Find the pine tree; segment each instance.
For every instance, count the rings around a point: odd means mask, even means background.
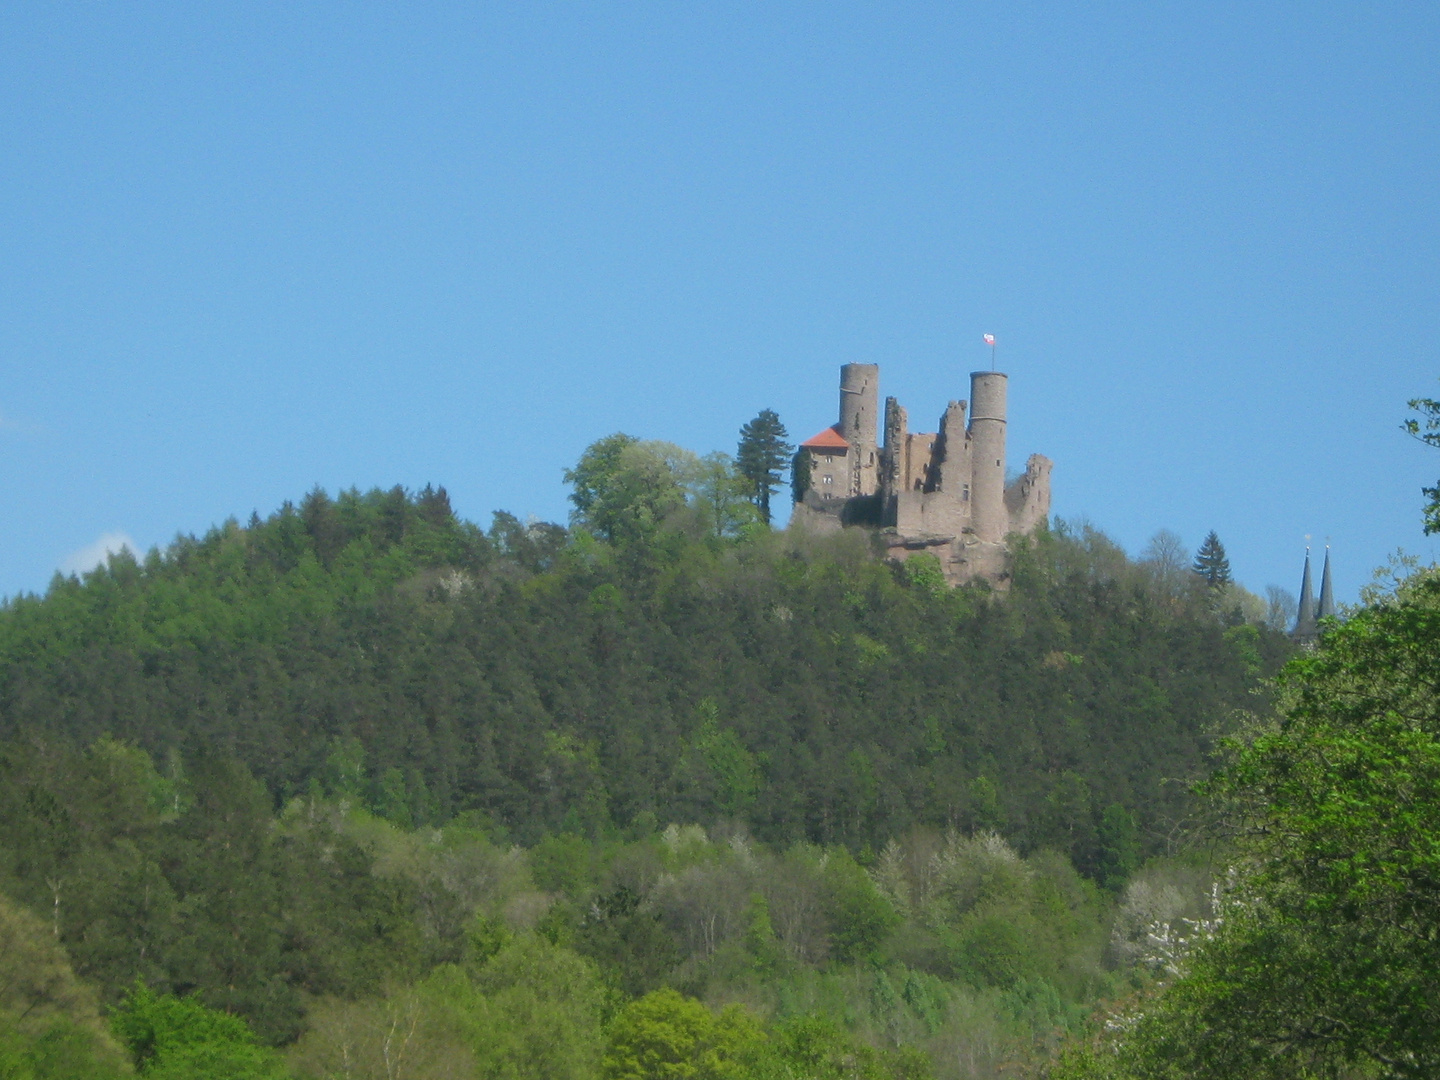
[[[765,409],[741,428],[736,460],[737,469],[752,486],[752,499],[766,525],[770,523],[770,495],[781,484],[782,472],[794,449],[787,441],[788,433],[776,413],[769,409]]]
[[[1196,554],[1192,567],[1193,572],[1203,578],[1207,586],[1212,589],[1219,589],[1231,582],[1230,569],[1224,546],[1213,529],[1205,538]]]

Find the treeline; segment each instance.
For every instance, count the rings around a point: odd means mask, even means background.
[[[273,814],[265,790],[235,761],[202,758],[166,775],[143,752],[106,739],[80,751],[34,739],[7,745],[0,760],[0,891],[23,906],[0,902],[0,1037],[37,1077],[103,1076],[125,1072],[116,1041],[143,1075],[199,1077],[657,1077],[664,1062],[693,1065],[699,1077],[977,1077],[1041,1063],[1062,1039],[1081,1032],[1094,1002],[1131,991],[1147,978],[1111,931],[1113,897],[1054,851],[1023,856],[996,834],[916,829],[861,863],[843,846],[766,846],[737,829],[724,836],[677,824],[635,839],[550,835],[528,849],[500,844],[472,823],[404,830],[371,814],[338,790],[294,798]],[[1197,874],[1179,866],[1165,881],[1193,886]]]
[[[1234,710],[1257,706],[1252,692],[1290,651],[1283,636],[1217,616],[1198,578],[1133,563],[1093,529],[1047,532],[1019,552],[1009,598],[998,604],[984,588],[943,589],[916,559],[905,573],[874,558],[861,534],[822,540],[756,529],[729,540],[695,529],[657,529],[627,544],[498,514],[488,532],[455,518],[442,491],[395,491],[328,497],[321,491],[243,527],[234,522],[136,561],[122,554],[81,580],[58,578],[44,597],[18,597],[0,610],[0,729],[8,736],[42,734],[88,745],[104,735],[143,748],[164,767],[200,755],[234,757],[262,781],[274,806],[336,779],[397,825],[440,824],[466,814],[527,845],[550,833],[651,829],[669,822],[736,822],[767,843],[806,841],[876,849],[916,825],[998,830],[1024,850],[1056,846],[1094,879],[1108,874],[1102,834],[1106,812],[1133,820],[1142,851],[1159,851],[1190,809],[1184,781],[1200,775],[1217,729]]]
[[[946,588],[933,561],[885,564],[859,531],[828,538],[770,531],[728,462],[616,436],[596,444],[572,473],[578,517],[572,529],[497,514],[487,530],[456,518],[443,490],[312,493],[296,505],[106,565],[0,608],[0,887],[90,1005],[0,1008],[0,1036],[36,1078],[137,1069],[144,1075],[605,1077],[698,1076],[977,1077],[1040,1061],[1102,1001],[1147,981],[1123,932],[1155,908],[1194,910],[1207,873],[1186,863],[1183,836],[1218,736],[1267,703],[1263,690],[1291,647],[1173,555],[1132,560],[1093,528],[1060,526],[1018,546],[1008,592]],[[92,1054],[101,1067],[44,1065],[48,1046]]]

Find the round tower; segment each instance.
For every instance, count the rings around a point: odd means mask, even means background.
[[[1007,374],[995,372],[972,372],[971,377],[971,415],[969,424],[972,470],[971,493],[971,524],[977,539],[988,542],[1002,542],[1008,530],[1008,517],[1004,501],[1005,467]]]
[[[878,397],[879,367],[875,364],[852,363],[841,366],[840,399],[840,432],[852,448],[850,495],[870,495],[878,491]]]

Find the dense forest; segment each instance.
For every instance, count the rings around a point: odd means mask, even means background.
[[[1017,546],[1009,587],[946,588],[933,561],[883,562],[862,530],[826,538],[769,529],[727,462],[615,437],[596,444],[571,474],[578,515],[570,528],[496,514],[488,530],[455,517],[443,490],[322,493],[134,559],[128,554],[0,608],[0,984],[0,1075],[397,1077],[982,1077],[1041,1066],[1062,1041],[1088,1032],[1096,1009],[1155,982],[1139,942],[1155,918],[1199,917],[1216,867],[1195,823],[1210,811],[1193,786],[1213,770],[1221,739],[1271,710],[1272,678],[1293,652],[1287,637],[1248,618],[1236,592],[1164,552],[1134,561],[1089,525],[1058,525]]]

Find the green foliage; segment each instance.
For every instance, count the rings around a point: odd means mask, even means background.
[[[906,578],[913,586],[926,592],[933,596],[938,596],[949,587],[945,579],[942,567],[938,558],[929,552],[921,552],[907,558],[903,564]]]
[[[1211,788],[1245,837],[1234,879],[1221,899],[1217,917],[1170,965],[1179,978],[1139,1016],[1114,1051],[1115,1075],[1217,1077],[1434,1076],[1440,1065],[1440,750],[1440,578],[1424,573],[1390,603],[1366,610],[1331,631],[1315,652],[1296,659],[1285,671],[1281,724],[1235,746],[1237,757]],[[1091,1060],[1077,1054],[1063,1075],[1085,1076]]]
[[[844,850],[831,854],[824,868],[825,910],[831,925],[830,946],[832,955],[842,962],[863,960],[875,954],[887,935],[899,921],[899,916],[890,902],[875,886],[868,875]]]
[[[1193,572],[1201,578],[1210,589],[1220,589],[1231,583],[1230,567],[1224,547],[1216,533],[1213,529],[1206,536],[1197,551],[1192,568]]]
[[[300,507],[182,541],[138,564],[123,561],[0,608],[0,721],[7,732],[92,743],[107,734],[184,773],[187,746],[223,747],[263,782],[274,805],[296,797],[343,798],[405,826],[479,813],[526,844],[560,831],[596,836],[649,815],[657,822],[738,819],[763,840],[878,845],[918,824],[1007,829],[1023,847],[1057,843],[1055,828],[1077,838],[1072,853],[1094,874],[1094,820],[1059,822],[1048,808],[1057,777],[1071,773],[1088,787],[1092,817],[1115,801],[1131,809],[1143,837],[1167,834],[1192,808],[1184,785],[1165,781],[1202,774],[1214,719],[1255,703],[1251,691],[1289,652],[1284,636],[1262,629],[1239,650],[1204,602],[1155,592],[1152,577],[1091,532],[1054,530],[1018,553],[1011,596],[999,606],[978,590],[920,588],[875,560],[855,537],[759,536],[727,547],[683,528],[684,505],[645,544],[616,547],[582,531],[558,549],[553,531],[499,514],[489,536],[414,496],[311,493]],[[683,723],[705,699],[715,702],[715,725]],[[628,442],[599,457],[623,467]],[[608,492],[598,475],[582,502]]]
[[[686,485],[692,481],[698,468],[698,459],[689,452],[667,443],[641,441],[620,432],[595,442],[585,451],[575,468],[565,471],[565,480],[572,485],[575,521],[613,543],[645,542],[684,506]]]
[[[603,1080],[740,1080],[754,1075],[752,1065],[760,1054],[764,1036],[760,1026],[738,1007],[731,1007],[715,1017],[701,1002],[686,998],[672,989],[660,989],[630,1004],[614,1019],[600,1071]]]
[[[131,1075],[118,1053],[113,1053],[109,1047],[99,1044],[91,1031],[65,1018],[54,1019],[44,1024],[27,1023],[8,1013],[0,1013],[0,1078],[7,1080],[105,1080]]]
[[[928,1080],[930,1069],[924,1057],[910,1048],[884,1054],[856,1041],[826,1016],[808,1015],[794,1018],[778,1027],[771,1057],[773,1071],[768,1074],[778,1077],[802,1076],[816,1080]]]
[[[680,771],[696,773],[695,782],[701,786],[701,798],[724,814],[732,816],[742,815],[752,807],[763,781],[757,760],[732,729],[720,727],[718,705],[714,699],[706,698],[696,707],[701,722],[692,742],[692,749],[696,760],[688,766],[682,762]]]
[[[205,1007],[195,998],[155,994],[141,983],[129,992],[111,1018],[112,1029],[129,1050],[140,1075],[165,1080],[259,1080],[284,1076],[282,1060],[272,1051],[260,1045],[243,1019]]]
[[[749,485],[750,494],[763,522],[768,525],[771,519],[770,498],[781,482],[782,471],[793,452],[785,427],[774,410],[764,409],[753,419],[742,426],[736,457],[736,466],[739,473]]]
[[[813,456],[809,450],[802,447],[795,453],[791,463],[791,483],[792,499],[796,504],[802,501],[806,493],[810,489],[813,475]]]
[[[663,914],[624,884],[595,899],[573,938],[574,949],[597,962],[602,971],[610,975],[620,990],[627,996],[638,996],[660,985],[678,961],[678,949],[673,936],[663,924]]]
[[[0,1077],[12,1080],[72,1080],[117,1077],[127,1073],[123,1056],[111,1040],[99,1015],[94,993],[76,978],[67,957],[46,924],[0,895]]]
[[[1099,827],[1099,854],[1098,879],[1103,886],[1118,890],[1138,867],[1140,859],[1140,844],[1133,815],[1119,803],[1112,803],[1103,813]]]
[[[750,501],[753,494],[751,483],[725,453],[714,452],[699,459],[687,487],[690,503],[696,514],[700,534],[718,541],[737,537],[758,520],[769,521],[762,515],[768,512],[768,501],[760,507]]]
[[[807,1016],[833,1017],[823,1068],[905,1070],[901,1050],[991,1063],[1042,1052],[1071,1014],[1115,987],[1100,965],[1105,901],[1090,882],[1112,888],[1195,808],[1179,778],[1202,774],[1219,720],[1264,702],[1255,692],[1291,651],[1282,635],[1227,626],[1202,597],[1166,588],[1092,529],[1062,526],[1022,547],[1008,598],[935,585],[920,558],[901,570],[878,562],[857,534],[816,538],[727,525],[686,455],[623,439],[593,447],[576,482],[577,532],[497,514],[488,533],[455,518],[442,491],[312,492],[299,504],[101,568],[0,607],[0,888],[34,914],[104,1001],[115,1003],[140,979],[160,998],[194,992],[193,1005],[244,1019],[263,1044],[286,1045],[304,1075],[338,1075],[344,1049],[371,1062],[351,1075],[594,1075],[605,1023],[630,997],[668,986],[712,1002],[745,1001],[771,1017],[761,1077]],[[406,1066],[387,1072],[385,1054],[406,1031]]]
[[[464,1006],[454,1014],[472,1042],[480,1076],[536,1080],[570,1080],[593,1076],[601,1038],[601,1021],[606,999],[592,964],[572,953],[554,946],[533,935],[523,935],[501,951],[481,971],[468,992],[458,993],[452,1004]]]
[[[1420,416],[1408,419],[1401,425],[1407,433],[1434,448],[1440,448],[1440,401],[1429,398],[1415,398],[1408,402],[1409,407]],[[1427,501],[1423,509],[1423,521],[1426,534],[1440,533],[1440,483],[1432,487],[1422,487],[1422,493]]]
[[[511,937],[487,962],[475,969],[444,965],[413,986],[392,988],[382,997],[353,1001],[326,999],[313,1010],[308,1031],[289,1054],[292,1067],[301,1077],[340,1077],[382,1080],[467,1080],[478,1077],[499,1080],[591,1080],[595,1075],[602,1043],[601,1015],[605,1000],[594,970],[587,962],[528,933]]]
[[[762,893],[756,892],[751,895],[746,911],[744,944],[752,959],[755,971],[763,976],[774,973],[783,960],[783,954],[770,918],[768,901]]]

